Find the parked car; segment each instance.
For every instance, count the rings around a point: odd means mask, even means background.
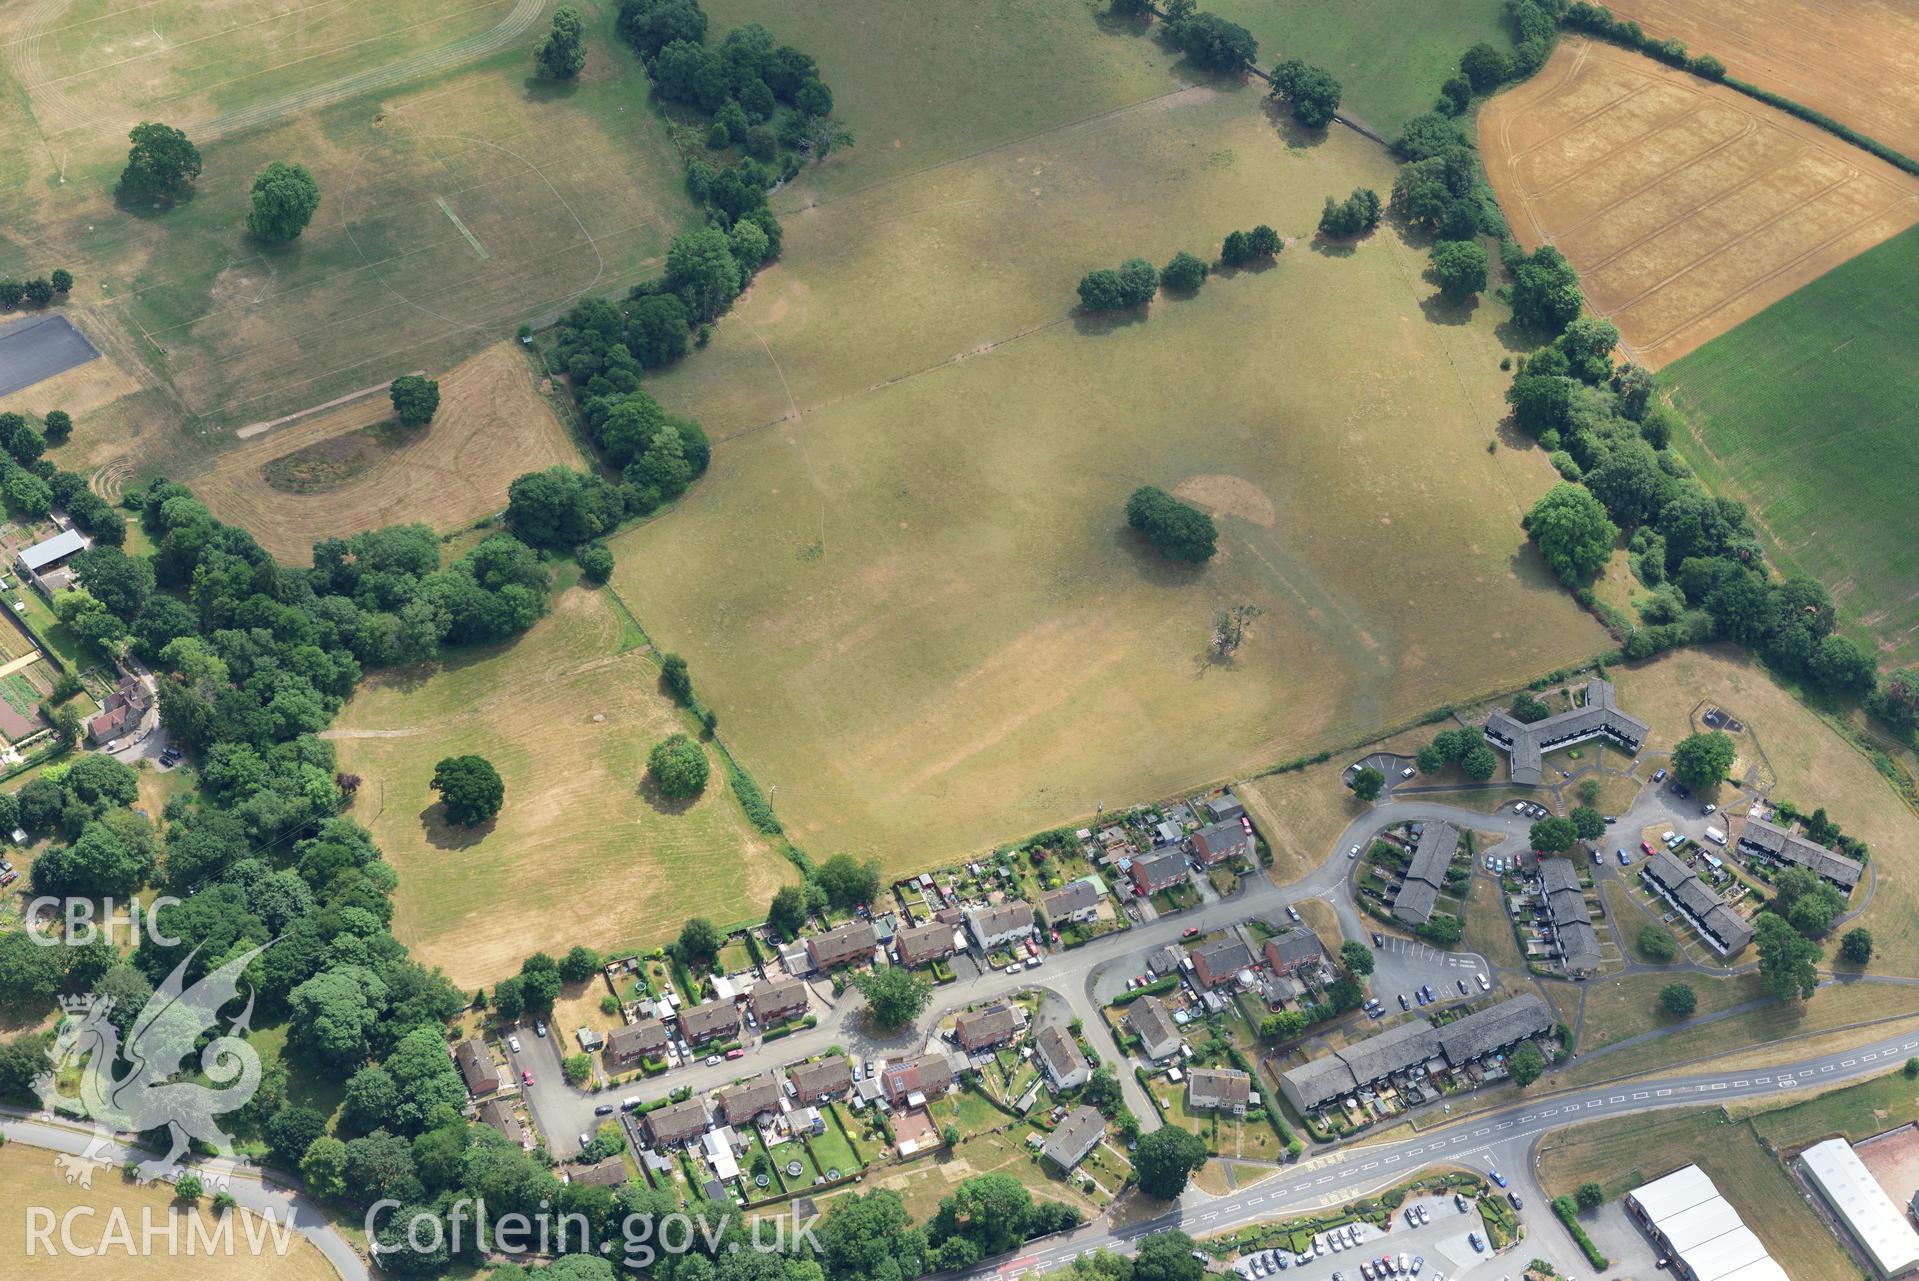
[[[1466,982],[1463,978],[1456,981],[1459,992],[1462,996],[1469,995],[1469,990]]]
[[[1490,991],[1491,984],[1486,974],[1480,973],[1475,976],[1479,986],[1482,991]]]
[[[1397,1256],[1396,1263],[1398,1272],[1403,1274],[1410,1271],[1410,1258],[1407,1253],[1402,1252]]]
[[[1508,1180],[1495,1168],[1489,1170],[1489,1176],[1499,1188],[1504,1189],[1508,1186]]]
[[[1411,1008],[1407,994],[1401,992],[1398,996],[1398,1001],[1401,1006],[1403,1012]]]
[[[1417,770],[1414,767],[1409,766],[1401,769],[1401,778],[1410,778],[1414,776]]]
[[[1642,840],[1640,844],[1642,850],[1649,858],[1655,852],[1649,842]]]
[[[521,1044],[517,1035],[510,1035],[508,1039],[508,1046],[511,1052],[518,1053],[521,1051]]]
[[[1655,783],[1663,782],[1667,774],[1667,769],[1661,768],[1652,775],[1652,781]]]
[[[745,1049],[737,1047],[726,1052],[725,1058],[730,1061],[739,1059],[745,1056]]]
[[[1599,850],[1593,849],[1591,852],[1591,857],[1595,866],[1600,865],[1603,861]]]
[[[547,1024],[542,1020],[536,1020],[535,1027],[536,1034],[541,1038],[545,1038],[548,1034]]]
[[[1350,847],[1348,854],[1349,859],[1356,859],[1360,851],[1360,845],[1354,845]]]
[[[1470,1213],[1470,1204],[1462,1194],[1455,1193],[1454,1200],[1457,1211],[1462,1214]]]
[[[1185,929],[1181,934],[1182,939],[1188,939],[1196,937],[1201,933],[1200,929],[1196,926],[1192,926]]]
[[[716,1054],[707,1056],[704,1064],[709,1067],[716,1066],[724,1061],[722,1056]]]
[[[1427,1206],[1423,1205],[1416,1207],[1421,1225],[1431,1224],[1431,1215]]]
[[[1375,948],[1379,948],[1383,947],[1384,943],[1383,935],[1377,931],[1373,931],[1371,935],[1372,941]]]
[[[1290,904],[1285,909],[1289,918],[1296,923],[1302,922],[1302,918],[1296,907]]]
[[[1523,1210],[1524,1206],[1523,1200],[1520,1194],[1515,1191],[1508,1191],[1507,1198],[1510,1203],[1515,1210]]]
[[[1709,816],[1716,812],[1717,808],[1716,804],[1709,804],[1703,806],[1700,812],[1702,816]]]
[[[534,1074],[529,1070],[523,1070],[521,1073],[521,1081],[523,1086],[529,1087],[534,1084]]]
[[[595,1116],[607,1116],[612,1114],[615,1110],[614,1105],[609,1103],[596,1106],[595,1111]]]
[[[1414,1256],[1411,1269],[1413,1275],[1417,1276],[1423,1270],[1424,1260],[1423,1256]]]
[[[1468,1237],[1469,1243],[1476,1252],[1483,1253],[1485,1248],[1482,1240],[1477,1232],[1470,1232]]]
[[[1621,847],[1616,850],[1617,857],[1622,866],[1630,866],[1631,859],[1627,852]]]

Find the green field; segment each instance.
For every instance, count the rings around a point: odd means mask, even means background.
[[[696,681],[802,843],[822,853],[849,847],[912,868],[991,840],[1264,764],[1334,734],[1351,734],[1591,653],[1606,642],[1526,552],[1517,519],[1550,479],[1540,454],[1490,448],[1503,382],[1496,302],[1464,315],[1431,306],[1420,250],[1386,229],[1348,253],[1309,241],[1325,194],[1390,185],[1394,168],[1379,147],[1343,130],[1310,148],[1287,147],[1250,91],[1194,89],[922,172],[787,217],[787,250],[720,327],[710,348],[649,385],[670,407],[700,416],[719,442],[711,474],[674,514],[619,536],[617,583],[661,645],[690,656]],[[1276,266],[1213,279],[1194,299],[1160,299],[1140,322],[1078,319],[1072,287],[1086,269],[1136,252],[1162,263],[1180,248],[1213,253],[1225,231],[1266,220],[1292,241]],[[1144,553],[1122,526],[1125,495],[1151,480],[1222,512],[1224,553],[1202,572],[1179,569]],[[1207,661],[1213,610],[1239,600],[1264,609],[1235,663]]]
[[[1774,558],[1788,571],[1804,572],[1827,585],[1854,633],[1877,644],[1886,666],[1919,659],[1919,505],[1912,500],[1919,474],[1919,301],[1911,285],[1919,271],[1919,228],[1913,228],[1840,266],[1667,368],[1662,376],[1690,420],[1691,436],[1676,443],[1713,490],[1747,502]]]
[[[643,785],[646,753],[655,742],[682,728],[651,663],[605,595],[572,588],[557,597],[555,611],[516,643],[461,656],[432,671],[399,670],[365,681],[331,730],[342,769],[367,779],[349,813],[369,828],[400,876],[393,930],[424,963],[441,965],[462,986],[491,983],[536,949],[559,952],[579,942],[604,950],[667,941],[690,914],[730,923],[762,910],[778,886],[798,874],[751,831],[717,769],[701,797],[687,806],[665,802]],[[448,827],[428,783],[438,759],[467,752],[483,753],[499,770],[507,790],[503,811],[494,823],[472,830]]]
[[[1200,7],[1243,25],[1259,39],[1261,65],[1268,69],[1284,58],[1296,57],[1329,70],[1342,84],[1341,112],[1358,118],[1391,139],[1408,119],[1432,110],[1440,85],[1456,72],[1461,54],[1482,40],[1507,53],[1514,47],[1501,0],[1368,0],[1358,5],[1329,4],[1321,0],[1211,0]]]
[[[0,265],[13,275],[51,260],[74,270],[73,311],[117,367],[163,388],[171,404],[157,431],[151,410],[140,415],[139,462],[189,471],[183,460],[230,441],[227,429],[293,412],[416,369],[440,373],[525,320],[557,310],[583,291],[616,293],[657,272],[669,237],[698,216],[680,184],[681,166],[636,60],[611,34],[612,0],[587,2],[591,58],[577,85],[553,88],[531,78],[531,52],[543,23],[476,60],[440,68],[413,60],[458,52],[443,0],[406,4],[407,36],[354,45],[359,69],[417,72],[400,84],[296,110],[275,96],[298,78],[243,76],[262,50],[215,39],[160,55],[157,69],[227,50],[226,68],[252,96],[230,104],[268,116],[247,129],[200,138],[205,167],[192,199],[165,211],[117,209],[112,192],[125,152],[124,129],[65,131],[33,114],[19,64],[6,65],[0,123],[36,140],[0,172],[0,227],[35,229],[33,245],[0,234]],[[321,186],[322,203],[307,231],[289,246],[266,248],[243,231],[248,182],[258,169],[279,158],[305,164]],[[127,437],[101,439],[83,415],[75,438],[99,463]],[[233,0],[198,7],[203,23],[238,22],[254,9]],[[376,28],[395,21],[385,7],[354,7],[337,21]],[[499,2],[461,13],[458,23],[488,25],[508,11]]]

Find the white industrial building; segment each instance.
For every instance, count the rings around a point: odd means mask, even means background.
[[[1770,1257],[1763,1243],[1742,1221],[1736,1209],[1721,1196],[1709,1177],[1695,1165],[1689,1165],[1628,1193],[1626,1205],[1657,1246],[1668,1257],[1673,1275],[1685,1281],[1791,1281],[1784,1269]]]
[[[1830,1139],[1806,1149],[1800,1157],[1804,1173],[1884,1277],[1898,1277],[1919,1268],[1919,1236],[1845,1139]]]

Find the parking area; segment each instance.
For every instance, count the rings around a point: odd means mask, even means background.
[[[1333,1251],[1328,1243],[1317,1256],[1301,1262],[1297,1256],[1289,1257],[1283,1269],[1264,1262],[1256,1279],[1247,1260],[1239,1264],[1240,1275],[1254,1281],[1283,1277],[1290,1281],[1364,1281],[1369,1271],[1375,1277],[1414,1276],[1419,1281],[1456,1281],[1477,1264],[1491,1258],[1490,1251],[1475,1250],[1469,1236],[1476,1234],[1483,1247],[1486,1241],[1484,1224],[1471,1202],[1463,1214],[1449,1197],[1410,1198],[1393,1216],[1390,1230],[1383,1231],[1371,1225],[1359,1225],[1359,1243]],[[1427,1222],[1410,1227],[1406,1211],[1424,1211]],[[1382,1257],[1391,1257],[1393,1268],[1382,1271],[1377,1264]],[[1398,1266],[1402,1256],[1407,1260],[1403,1269]]]
[[[1475,954],[1446,952],[1419,941],[1384,936],[1384,946],[1374,947],[1375,969],[1372,978],[1373,991],[1391,1013],[1396,1006],[1398,994],[1405,993],[1409,1002],[1414,1002],[1414,993],[1422,986],[1429,985],[1442,1001],[1459,999],[1463,995],[1479,995],[1481,990],[1476,977],[1483,974],[1491,979],[1490,971],[1484,959]],[[1459,986],[1463,981],[1467,992],[1462,993]]]
[[[1413,782],[1416,777],[1416,771],[1412,758],[1377,751],[1350,763],[1343,778],[1349,784],[1356,771],[1369,766],[1379,771],[1385,778],[1387,791],[1400,784]]]
[[[1658,1262],[1659,1257],[1644,1232],[1632,1221],[1620,1198],[1579,1215],[1579,1221],[1602,1251],[1612,1262],[1611,1271],[1625,1277],[1655,1277],[1664,1273]]]
[[[0,396],[26,388],[75,366],[98,358],[99,352],[65,315],[49,314],[28,317],[0,328]]]

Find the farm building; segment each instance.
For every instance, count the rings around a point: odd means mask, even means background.
[[[1471,1013],[1439,1028],[1417,1019],[1314,1059],[1281,1075],[1281,1093],[1302,1113],[1317,1109],[1359,1089],[1404,1072],[1423,1072],[1431,1067],[1458,1068],[1492,1053],[1506,1051],[1523,1040],[1549,1033],[1555,1024],[1551,1008],[1530,992]]]
[[[1082,1161],[1102,1139],[1106,1131],[1106,1119],[1095,1109],[1089,1106],[1081,1105],[1068,1114],[1042,1148],[1042,1155],[1063,1171],[1070,1171]]]
[[[1884,1277],[1898,1277],[1919,1269],[1919,1235],[1844,1138],[1833,1138],[1807,1148],[1799,1157],[1806,1175],[1840,1221]]]
[[[1155,996],[1148,995],[1135,1002],[1126,1016],[1126,1025],[1140,1040],[1142,1050],[1150,1060],[1157,1061],[1171,1057],[1178,1052],[1182,1041],[1179,1030],[1163,1003]]]
[[[1641,876],[1645,883],[1686,917],[1704,940],[1722,955],[1730,956],[1742,950],[1753,938],[1753,929],[1683,863],[1667,851],[1659,850],[1642,864]]]
[[[1091,1078],[1091,1065],[1068,1030],[1056,1024],[1047,1024],[1041,1028],[1035,1039],[1036,1054],[1042,1069],[1055,1090],[1071,1089],[1084,1084]]]
[[[1447,873],[1458,846],[1459,836],[1457,829],[1445,823],[1428,822],[1421,828],[1413,856],[1392,904],[1394,918],[1416,927],[1429,922],[1440,894],[1445,887]]]
[[[1040,901],[1041,910],[1050,926],[1055,929],[1069,922],[1089,922],[1096,917],[1101,898],[1098,886],[1089,878],[1083,878],[1042,895]]]
[[[817,969],[828,970],[844,964],[866,960],[871,960],[877,945],[877,935],[872,925],[863,921],[854,921],[823,933],[807,938],[806,943],[811,960]]]
[[[1251,1097],[1251,1078],[1246,1072],[1231,1068],[1221,1069],[1195,1068],[1188,1075],[1187,1102],[1189,1109],[1226,1111],[1242,1116]]]
[[[1210,867],[1236,859],[1251,860],[1253,855],[1252,838],[1242,823],[1233,821],[1213,824],[1202,829],[1192,837],[1192,849],[1202,865]]]
[[[1528,724],[1502,710],[1494,712],[1483,725],[1485,741],[1508,754],[1512,782],[1524,785],[1537,785],[1541,780],[1545,753],[1600,737],[1636,756],[1652,727],[1617,708],[1615,686],[1602,678],[1593,678],[1586,687],[1583,706]]]
[[[956,932],[951,925],[935,922],[907,928],[897,932],[894,939],[895,953],[900,964],[914,967],[953,955],[956,950],[955,938]]]
[[[1766,857],[1781,863],[1803,867],[1848,893],[1856,886],[1863,874],[1864,866],[1788,829],[1757,818],[1748,818],[1738,841],[1738,849],[1749,855]]]
[[[968,932],[979,949],[985,951],[1029,937],[1035,917],[1031,905],[1022,901],[1013,901],[995,906],[976,908],[966,911],[965,918]]]
[[[1624,1200],[1628,1210],[1661,1250],[1671,1257],[1673,1273],[1686,1281],[1787,1281],[1787,1274],[1769,1255],[1764,1246],[1698,1166],[1691,1164],[1629,1192]]]

